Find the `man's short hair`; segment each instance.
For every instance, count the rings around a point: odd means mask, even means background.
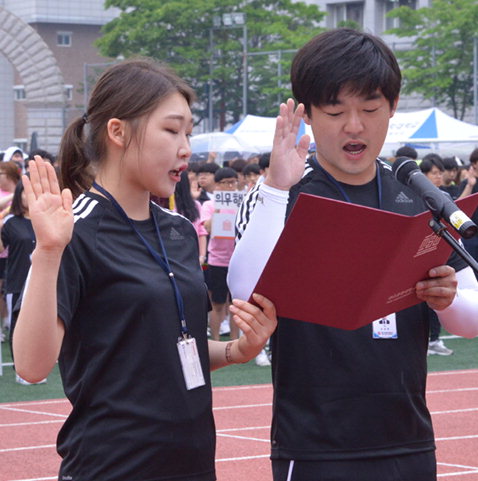
[[[258,164],[256,163],[251,163],[253,164],[248,164],[243,168],[242,173],[245,176],[249,175],[251,173],[258,174],[259,176],[260,172],[260,168]]]
[[[219,165],[213,162],[205,162],[200,165],[197,171],[198,174],[203,173],[210,173],[215,174],[215,173],[220,167]]]
[[[38,155],[44,159],[47,159],[51,164],[55,163],[55,158],[53,154],[45,150],[41,149],[35,149],[30,152],[28,158],[29,160],[33,160],[35,155]]]
[[[270,161],[270,159],[271,153],[269,152],[265,153],[264,153],[259,157],[259,161],[258,163],[261,170],[264,170],[269,167]]]
[[[303,46],[294,57],[291,69],[291,80],[293,93],[297,101],[303,103],[307,114],[311,115],[311,106],[318,106],[336,103],[339,94],[343,88],[353,94],[364,96],[372,95],[379,90],[389,102],[392,109],[399,95],[401,83],[401,72],[394,54],[386,44],[379,38],[370,34],[346,28],[340,28],[327,31],[316,36]]]
[[[455,157],[445,157],[447,158],[443,158],[443,165],[445,169],[445,170],[449,170],[458,169],[459,166],[457,161]]]
[[[215,173],[215,179],[214,177],[215,182],[219,182],[224,179],[231,178],[235,178],[235,179],[239,178],[237,173],[233,168],[229,167],[223,167],[218,169]]]
[[[471,152],[469,160],[471,164],[478,162],[478,147]]]
[[[420,164],[420,168],[422,172],[426,174],[432,170],[434,166],[438,168],[442,173],[445,170],[442,159],[438,154],[430,153],[423,157],[422,161]]]
[[[403,146],[399,148],[398,148],[396,152],[396,157],[407,157],[412,159],[415,160],[418,158],[418,154],[416,150],[412,147],[410,146]]]

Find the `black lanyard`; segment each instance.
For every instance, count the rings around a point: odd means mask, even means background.
[[[340,183],[328,172],[322,167],[315,156],[313,158],[313,163],[325,174],[329,181],[335,185],[346,202],[352,203],[351,199]],[[381,209],[382,205],[382,185],[381,178],[380,167],[377,162],[376,169],[376,175],[378,195],[378,208]]]
[[[176,304],[181,326],[181,334],[183,338],[187,338],[189,335],[185,318],[183,298],[181,294],[174,275],[170,266],[166,251],[160,232],[156,217],[151,210],[151,214],[159,242],[162,253],[162,258],[157,252],[137,229],[134,223],[128,216],[121,206],[111,194],[95,182],[93,182],[92,186],[108,198],[122,218],[127,221],[137,235],[148,250],[154,259],[161,267],[168,276],[174,292]]]

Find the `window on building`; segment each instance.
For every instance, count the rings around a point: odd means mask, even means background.
[[[13,87],[14,95],[14,100],[20,101],[26,99],[26,95],[24,86],[22,85],[16,85]]]
[[[70,32],[57,32],[57,45],[59,46],[66,47],[70,47],[72,44],[72,33]]]
[[[67,101],[72,101],[73,99],[73,86],[71,85],[66,85],[64,86],[65,92],[65,96]]]
[[[391,18],[387,17],[387,13],[388,13],[392,10],[401,6],[406,6],[413,9],[416,9],[417,0],[385,0],[385,30],[393,28],[397,28],[401,27],[399,19],[395,18]]]
[[[337,27],[346,22],[354,22],[363,28],[364,2],[351,2],[349,3],[343,3],[339,4],[331,5],[333,22],[333,27]]]

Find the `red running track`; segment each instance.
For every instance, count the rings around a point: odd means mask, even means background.
[[[214,411],[218,433],[217,462],[218,481],[269,481],[271,477],[269,458],[269,430],[271,415],[272,389],[270,385],[214,388]],[[440,481],[478,481],[478,370],[429,373],[427,396],[434,423],[437,441],[438,477]],[[56,433],[66,417],[70,407],[65,399],[33,402],[0,404],[0,481],[37,481],[56,480],[59,461],[55,448]]]

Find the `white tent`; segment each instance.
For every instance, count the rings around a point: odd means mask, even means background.
[[[230,127],[226,132],[233,133],[236,137],[244,139],[249,143],[253,145],[261,152],[271,152],[276,122],[276,117],[266,117],[251,115],[247,115],[240,121]],[[312,136],[310,129],[302,120],[298,135],[299,138],[306,133]]]
[[[392,155],[397,148],[405,144],[411,144],[426,149],[438,151],[443,154],[464,152],[469,153],[474,147],[478,146],[478,126],[457,120],[436,108],[431,108],[412,112],[396,112],[391,119],[382,155]],[[271,151],[276,119],[277,118],[248,115],[225,131],[232,133],[253,145],[261,152]],[[313,137],[310,127],[302,123],[298,138],[305,133],[310,135],[313,143]]]
[[[469,153],[478,143],[478,126],[458,120],[446,114],[437,108],[431,108],[418,111],[405,113],[397,112],[391,119],[383,151],[389,154],[404,144],[411,144],[417,147],[437,151],[443,154],[450,154]]]

